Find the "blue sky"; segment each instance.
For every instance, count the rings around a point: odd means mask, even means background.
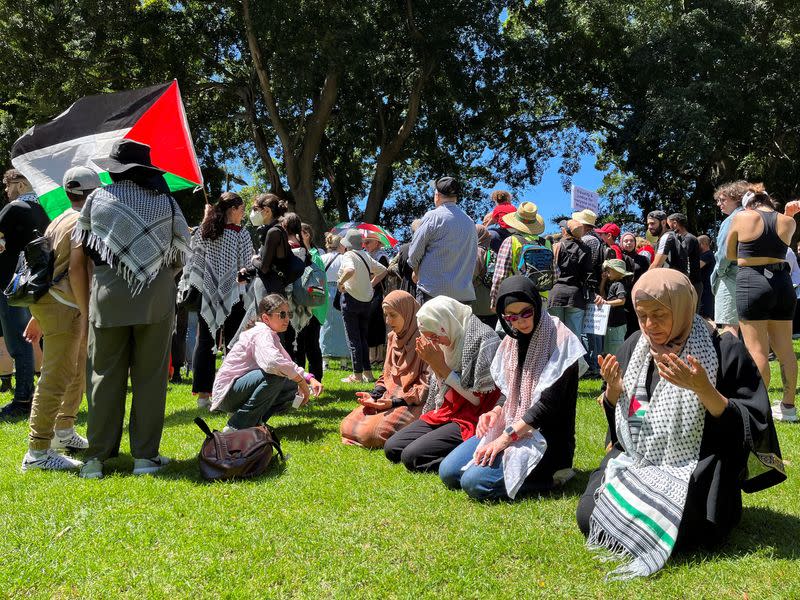
[[[519,202],[529,201],[536,204],[540,213],[545,221],[547,233],[554,233],[559,230],[552,222],[553,217],[560,214],[568,214],[572,212],[570,205],[570,194],[562,188],[561,175],[557,172],[560,165],[560,160],[554,159],[550,163],[541,180],[539,185],[524,190],[516,195]],[[572,177],[572,183],[577,186],[596,191],[602,184],[604,172],[595,169],[596,156],[592,155],[583,155],[580,165],[580,170]]]

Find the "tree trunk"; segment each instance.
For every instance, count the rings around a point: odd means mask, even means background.
[[[305,131],[298,131],[295,136],[288,129],[279,113],[273,92],[269,69],[263,58],[250,11],[250,0],[242,0],[242,15],[245,26],[248,46],[270,120],[282,145],[284,162],[288,183],[294,202],[294,209],[302,220],[312,225],[317,233],[326,230],[324,218],[316,202],[315,189],[316,175],[314,165],[325,129],[330,117],[338,93],[338,72],[332,68],[327,75],[314,110],[304,127]],[[303,139],[299,152],[293,140],[296,136]]]

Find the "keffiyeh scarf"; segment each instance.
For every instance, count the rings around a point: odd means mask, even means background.
[[[567,369],[582,359],[585,351],[579,339],[557,319],[543,311],[541,320],[531,338],[523,364],[519,364],[517,340],[508,335],[502,342],[492,366],[495,381],[506,397],[501,416],[481,439],[478,448],[492,442],[502,434],[505,428],[521,419],[528,409],[539,401],[542,392],[558,381]],[[525,480],[540,462],[548,444],[540,431],[532,431],[507,447],[503,453],[503,475],[508,496],[513,499],[521,488]]]
[[[180,210],[171,196],[142,187],[131,181],[121,181],[99,189],[89,195],[77,221],[73,239],[99,254],[101,260],[113,268],[129,285],[132,295],[136,295],[153,281],[163,267],[176,264],[178,260],[185,261],[189,253],[189,228]]]
[[[694,392],[672,385],[662,378],[657,384],[652,395],[648,399],[647,372],[652,357],[649,342],[643,335],[635,347],[623,379],[623,392],[615,409],[617,437],[626,452],[608,462],[602,483],[596,493],[596,506],[591,516],[588,546],[592,549],[605,549],[628,561],[607,575],[611,579],[625,579],[652,574],[662,568],[673,551],[682,517],[690,478],[697,465],[705,418],[705,409]],[[694,316],[691,333],[679,356],[685,361],[688,354],[693,355],[705,369],[711,383],[715,386],[719,362],[708,326],[699,316]]]
[[[461,370],[460,377],[463,387],[474,392],[487,392],[493,390],[496,386],[492,377],[491,370],[492,361],[499,347],[500,341],[495,331],[482,322],[476,316],[470,316],[465,329],[463,347],[461,358]],[[428,394],[423,410],[423,414],[441,408],[448,386],[432,375],[429,380],[430,386]]]
[[[179,287],[184,290],[189,286],[196,288],[202,297],[200,315],[208,325],[209,331],[216,332],[223,326],[233,307],[239,300],[239,288],[237,274],[239,270],[250,265],[254,251],[251,238],[246,229],[225,227],[221,236],[214,240],[203,239],[198,228],[192,239],[192,255],[183,272],[183,276]]]

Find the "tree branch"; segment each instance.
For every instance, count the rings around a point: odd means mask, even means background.
[[[300,171],[306,176],[311,176],[314,160],[318,152],[323,135],[333,109],[338,93],[338,72],[332,68],[327,74],[320,96],[319,103],[309,120],[304,138],[302,153],[300,160]]]
[[[288,169],[289,158],[293,156],[293,149],[289,132],[280,117],[275,99],[272,90],[272,86],[268,70],[264,63],[262,55],[255,32],[251,14],[249,0],[242,0],[242,9],[248,44],[260,85],[270,119],[284,147],[284,153],[287,157],[287,167]]]
[[[279,174],[272,158],[264,132],[258,121],[253,90],[249,87],[243,86],[237,89],[237,94],[241,98],[244,105],[246,118],[250,125],[254,143],[262,163],[267,173],[270,183],[270,191],[280,196],[285,196],[285,191]]]

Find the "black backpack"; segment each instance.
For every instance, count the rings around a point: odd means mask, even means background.
[[[34,230],[35,237],[26,245],[23,251],[24,260],[22,269],[15,274],[4,291],[8,304],[17,307],[27,307],[37,302],[49,289],[66,275],[68,271],[67,269],[57,277],[53,278],[55,257],[50,239],[39,234],[38,230]]]

